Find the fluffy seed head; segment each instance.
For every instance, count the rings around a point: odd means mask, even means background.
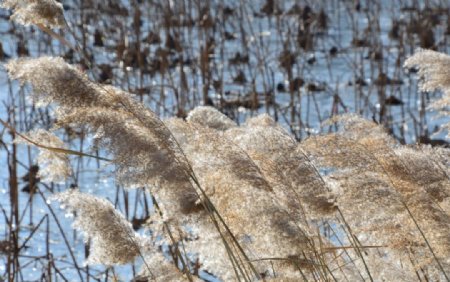
[[[33,96],[38,104],[45,105],[51,102],[55,102],[64,107],[72,107],[77,106],[79,107],[106,104],[102,101],[106,96],[96,84],[91,82],[84,73],[75,67],[65,63],[63,59],[59,57],[41,57],[39,58],[22,58],[10,61],[6,64],[6,68],[11,78],[19,80],[22,84],[29,83],[33,86]]]
[[[420,86],[422,91],[433,91],[437,89],[443,90],[447,95],[450,94],[450,56],[445,54],[430,50],[418,49],[414,55],[408,58],[405,62],[404,67],[409,68],[418,67],[418,73],[422,79]]]
[[[220,112],[216,109],[212,107],[206,106],[197,107],[188,114],[187,120],[192,123],[197,123],[203,126],[215,129],[222,131],[236,126],[236,123]]]
[[[22,0],[5,0],[0,6],[5,8],[12,9],[13,13],[11,19],[21,24],[26,25],[36,24],[54,28],[60,28],[64,26],[65,22],[62,4],[54,0],[30,0],[26,1]]]
[[[56,183],[65,181],[72,173],[68,156],[66,154],[57,152],[54,150],[41,148],[37,160],[40,169],[38,175],[42,181],[49,182],[56,182]],[[25,137],[29,138],[32,141],[44,146],[52,148],[65,149],[67,145],[56,136],[50,132],[42,129],[39,129],[28,133]],[[20,138],[16,141],[22,143],[26,143],[33,145],[30,141]]]
[[[418,67],[418,73],[420,76],[420,82],[419,86],[422,91],[431,91],[440,90],[444,93],[442,97],[432,102],[429,107],[438,111],[440,115],[447,117],[449,115],[450,99],[450,57],[446,54],[430,50],[418,49],[417,52],[406,60],[404,66],[408,68],[414,67]],[[450,138],[450,124],[448,122],[440,126],[440,131],[446,131],[449,133],[446,138]]]
[[[125,264],[131,262],[139,253],[140,248],[144,240],[137,234],[133,230],[132,226],[124,217],[121,213],[117,211],[111,203],[105,199],[100,198],[73,190],[71,190],[54,195],[51,199],[60,202],[62,206],[70,212],[75,212],[74,228],[83,232],[86,240],[91,240],[90,254],[86,262],[87,265],[96,264],[112,265],[119,264]]]
[[[68,64],[61,58],[43,57],[37,59],[28,58],[15,60],[8,63],[6,67],[11,77],[18,80],[22,83],[30,83],[33,87],[33,96],[41,103],[55,103],[58,107],[57,111],[58,125],[87,126],[95,132],[103,145],[115,156],[114,161],[118,168],[118,178],[127,185],[138,186],[153,184],[158,180],[175,182],[181,179],[186,179],[186,165],[169,131],[162,121],[152,112],[132,99],[129,94],[110,86],[101,85],[89,80],[87,76],[75,67]]]

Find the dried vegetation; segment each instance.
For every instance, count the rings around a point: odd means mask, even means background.
[[[107,200],[71,189],[51,197],[74,215],[74,228],[83,232],[90,243],[90,253],[85,263],[111,265],[128,263],[138,257],[144,261],[139,279],[163,281],[199,280],[203,270],[224,281],[302,281],[352,281],[359,280],[392,281],[405,280],[444,281],[450,278],[450,184],[448,176],[448,153],[446,149],[401,145],[380,125],[353,115],[337,116],[326,122],[337,129],[334,133],[312,136],[300,142],[268,115],[256,116],[239,125],[213,107],[196,107],[185,118],[171,118],[164,121],[125,91],[92,81],[78,68],[67,63],[62,58],[43,57],[11,60],[6,66],[10,77],[32,87],[34,104],[54,107],[57,121],[51,130],[70,128],[86,130],[94,136],[94,149],[105,149],[115,169],[117,180],[127,187],[143,187],[152,193],[157,212],[144,224],[152,236],[137,235],[129,221]],[[432,106],[446,109],[450,92],[449,57],[438,52],[422,50],[405,62],[407,68],[417,66],[423,79],[422,91],[441,89],[444,96]],[[67,166],[69,150],[65,149],[63,142],[43,129],[26,136],[25,141],[44,149],[40,157],[44,180],[59,180],[72,172]],[[14,18],[25,24],[62,25],[62,7],[54,1],[7,1],[2,6],[14,9]]]

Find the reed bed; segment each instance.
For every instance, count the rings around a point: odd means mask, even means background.
[[[135,281],[450,281],[450,206],[449,157],[446,141],[432,138],[426,113],[437,112],[447,121],[450,89],[450,56],[430,49],[446,49],[445,32],[433,19],[442,15],[446,3],[400,3],[410,19],[393,23],[389,35],[396,44],[392,55],[380,38],[381,1],[352,5],[343,1],[330,1],[339,17],[347,17],[353,28],[351,44],[368,51],[369,68],[341,46],[322,46],[331,27],[325,5],[309,6],[268,0],[257,8],[242,1],[231,7],[222,3],[189,1],[132,3],[83,1],[60,4],[54,0],[30,1],[6,0],[1,6],[10,10],[13,23],[15,33],[34,31],[35,36],[48,41],[45,52],[28,51],[23,37],[17,41],[17,58],[9,58],[4,66],[10,80],[6,115],[2,117],[2,143],[7,165],[9,206],[0,206],[6,226],[0,249],[6,263],[2,280],[25,281],[24,271],[33,263],[42,281],[99,281],[120,280],[117,265],[130,265]],[[348,106],[336,79],[336,87],[312,79],[308,74],[320,53],[332,77],[331,62],[341,51],[343,60],[354,66],[354,105]],[[116,183],[115,200],[87,192],[79,176],[87,162]],[[262,18],[261,24],[280,31],[276,37],[278,49],[272,50],[264,27],[252,24],[253,18]],[[404,69],[409,75],[418,72],[419,87],[403,94]],[[80,261],[70,243],[81,232],[85,243],[85,261]],[[38,234],[45,234],[43,255],[25,253]],[[325,92],[332,103],[329,115],[325,116],[314,93]],[[353,12],[365,12],[371,28],[361,31]],[[59,257],[51,247],[56,232],[67,250]],[[73,218],[73,235],[67,232],[59,211]],[[35,199],[39,198],[48,212],[35,218]],[[226,41],[239,41],[241,50],[228,54]],[[417,113],[410,109],[415,94],[423,96]],[[274,78],[274,63],[284,79],[278,83]],[[441,122],[436,130],[448,131],[448,123]],[[418,44],[425,49],[406,52]],[[24,204],[20,192],[30,195]],[[23,237],[25,225],[29,226],[28,236]],[[34,147],[40,151],[34,163]],[[406,130],[412,119],[413,132]],[[436,94],[429,106],[426,99]],[[321,132],[314,134],[314,122]],[[19,170],[29,172],[19,178]],[[435,42],[435,31],[442,40]],[[417,144],[404,144],[413,139]]]

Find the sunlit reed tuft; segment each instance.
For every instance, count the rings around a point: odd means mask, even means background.
[[[90,242],[91,246],[90,250],[90,254],[86,261],[86,264],[102,264],[106,265],[125,264],[131,262],[139,253],[141,238],[134,231],[130,223],[114,207],[111,203],[107,200],[73,190],[72,190],[53,195],[52,200],[58,201],[67,212],[74,213],[74,220],[73,227],[78,230],[81,230],[85,235],[86,242]]]
[[[59,28],[64,27],[65,23],[62,4],[54,0],[6,0],[1,4],[1,8],[2,7],[14,10],[12,16],[11,14],[11,19],[21,24],[26,25],[34,24],[48,26],[46,27]]]
[[[30,132],[25,136],[28,140],[21,138],[17,139],[17,143],[26,143],[30,145],[34,145],[37,143],[50,149],[41,148],[37,160],[39,167],[38,176],[42,182],[53,182],[57,183],[64,182],[68,177],[72,175],[72,171],[68,155],[63,152],[58,152],[57,149],[66,149],[66,144],[56,136],[50,132],[42,129],[38,129]],[[35,142],[33,144],[29,141]]]

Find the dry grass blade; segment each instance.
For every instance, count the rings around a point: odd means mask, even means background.
[[[18,136],[27,142],[37,147],[57,153],[70,155],[74,155],[82,157],[86,157],[93,158],[104,161],[112,161],[109,159],[105,158],[76,151],[68,149],[62,148],[57,147],[47,146],[29,138],[27,136],[16,131],[14,127],[13,127],[9,124],[1,119],[0,118],[0,123],[7,128],[13,132]]]

